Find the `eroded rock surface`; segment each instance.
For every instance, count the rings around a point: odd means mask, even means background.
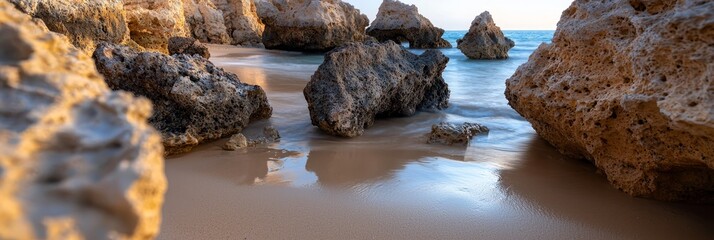
[[[70,44],[68,38],[51,32],[33,22],[30,17],[15,10],[13,6],[4,0],[0,0],[0,106],[0,207],[0,239],[149,239],[157,235],[160,223],[161,210],[166,184],[163,168],[163,152],[160,136],[146,121],[151,111],[151,103],[143,98],[135,98],[126,92],[111,92],[96,70],[92,60]]]
[[[345,43],[366,40],[364,32],[369,23],[369,18],[351,5],[340,0],[260,0],[260,16],[265,25],[265,29],[262,40],[266,48],[271,49],[293,50],[298,51],[328,51]]]
[[[126,16],[131,39],[142,47],[164,53],[168,52],[167,47],[169,38],[176,36],[182,37],[186,37],[190,36],[189,31],[184,14],[184,9],[182,0],[123,0],[126,12]]]
[[[256,7],[256,3],[252,0],[211,0],[223,13],[227,31],[231,39],[231,44],[252,47],[257,47],[262,46],[262,36],[265,27],[258,16]]]
[[[351,43],[327,53],[323,63],[314,74],[304,90],[313,125],[330,134],[338,136],[351,137],[362,135],[365,129],[373,125],[376,117],[411,116],[418,110],[445,109],[448,105],[450,90],[441,75],[449,59],[437,50],[428,50],[419,57],[393,42],[380,43],[368,42],[366,43]]]
[[[461,124],[445,123],[440,123],[432,126],[432,129],[427,142],[431,144],[438,143],[449,145],[457,144],[467,146],[472,138],[476,135],[489,132],[489,129],[485,126],[475,123],[465,123]]]
[[[414,5],[408,5],[396,0],[384,0],[379,9],[377,17],[367,30],[367,34],[376,38],[380,41],[386,41],[391,40],[400,43],[408,40],[410,48],[428,49],[426,48],[448,48],[452,47],[450,43],[442,38],[444,30],[436,27],[425,17],[418,12],[418,8]]]
[[[532,123],[537,133],[567,155],[589,159],[604,172],[614,186],[634,196],[671,200],[714,202],[714,77],[714,2],[701,0],[663,1],[618,0],[605,2],[577,0],[563,14],[552,44],[543,44],[507,82],[506,96],[511,106]]]
[[[468,57],[474,59],[504,59],[508,58],[508,51],[515,46],[515,42],[505,36],[499,27],[495,23],[490,13],[485,11],[474,19],[468,32],[463,39],[457,40],[458,48]]]
[[[125,90],[151,99],[154,103],[154,112],[149,122],[162,133],[164,145],[168,154],[174,154],[188,151],[193,147],[202,142],[230,136],[239,132],[251,121],[271,117],[272,110],[267,101],[265,93],[261,87],[241,83],[236,75],[222,70],[203,58],[183,54],[171,56],[149,52],[138,52],[126,47],[109,44],[100,44],[94,56],[98,70],[104,75],[108,84],[112,89]]]
[[[183,0],[184,13],[185,19],[192,37],[204,43],[225,44],[231,43],[231,39],[228,33],[224,19],[224,13],[215,6],[212,0]]]
[[[206,59],[210,59],[210,53],[207,47],[202,44],[197,40],[192,38],[180,37],[173,37],[169,39],[168,49],[170,55],[179,54],[197,55],[202,57]]]

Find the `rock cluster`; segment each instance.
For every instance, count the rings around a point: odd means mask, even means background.
[[[217,8],[212,0],[183,0],[183,6],[185,19],[192,37],[204,43],[225,44],[231,43],[231,39],[228,33],[224,19],[224,15],[222,11]]]
[[[646,1],[636,0],[596,1],[576,0],[571,7],[564,11],[552,44],[542,44],[525,64],[507,81],[506,95],[512,107],[532,123],[538,134],[566,154],[590,160],[605,173],[614,186],[634,196],[671,200],[714,202],[714,47],[714,2],[702,0],[668,1]]]
[[[223,12],[225,24],[228,34],[231,38],[231,43],[235,45],[248,46],[255,47],[262,46],[262,39],[263,31],[265,27],[259,18],[256,7],[256,3],[252,0],[210,0]]]
[[[362,41],[366,39],[364,32],[369,23],[369,18],[351,5],[340,0],[261,0],[258,4],[260,16],[265,25],[265,30],[263,34],[263,43],[267,49],[274,49],[304,51],[328,51],[347,42]]]
[[[248,139],[244,134],[240,133],[234,135],[224,144],[223,149],[227,151],[235,151],[239,149],[250,147],[254,147],[258,145],[279,142],[281,138],[279,132],[273,126],[268,126],[263,129],[263,136],[255,139]]]
[[[396,0],[384,0],[379,9],[377,17],[367,30],[367,34],[376,38],[380,41],[386,41],[391,40],[400,43],[405,41],[409,42],[410,48],[426,49],[431,48],[449,48],[453,46],[450,43],[442,38],[444,30],[436,27],[425,17],[418,13],[418,8],[414,5],[408,5]]]
[[[112,89],[129,91],[148,98],[154,102],[154,112],[149,122],[162,133],[164,145],[168,154],[185,152],[202,142],[230,136],[241,131],[250,121],[269,118],[272,112],[263,89],[258,86],[241,83],[237,76],[216,67],[205,58],[182,54],[169,56],[158,53],[145,52],[141,53],[126,47],[109,44],[100,44],[94,54],[97,68]]]
[[[470,141],[475,135],[489,132],[489,129],[485,126],[475,123],[451,124],[453,123],[440,123],[432,126],[432,129],[427,142],[431,144],[435,143],[439,143],[449,145],[459,144],[464,145],[468,145]]]
[[[327,54],[323,63],[314,74],[304,90],[304,94],[307,101],[313,125],[332,135],[347,137],[354,137],[363,134],[364,129],[373,125],[375,117],[406,116],[413,115],[418,110],[447,108],[450,92],[447,85],[441,75],[449,59],[437,50],[428,50],[420,56],[410,52],[394,42],[379,43],[368,42],[366,43],[350,43],[335,49]]]
[[[163,171],[163,153],[160,137],[146,122],[152,108],[150,102],[143,98],[136,98],[127,93],[110,91],[96,70],[92,60],[70,44],[68,38],[48,31],[17,10],[5,0],[0,0],[0,80],[0,207],[0,239],[152,239],[158,232],[166,181]]]
[[[505,36],[499,27],[495,24],[491,15],[489,12],[484,12],[474,19],[468,32],[463,39],[457,40],[458,48],[468,57],[474,59],[504,59],[508,58],[508,51],[515,46],[515,42]]]
[[[180,37],[173,37],[169,39],[168,48],[170,55],[180,54],[197,55],[202,57],[206,59],[210,59],[210,53],[207,47],[200,43],[199,41],[192,38]]]
[[[126,14],[126,19],[130,32],[131,39],[141,46],[145,48],[165,53],[167,53],[167,47],[169,38],[174,36],[189,37],[189,32],[184,14],[183,4],[182,0],[123,0]]]

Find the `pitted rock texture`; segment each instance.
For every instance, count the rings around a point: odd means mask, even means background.
[[[542,44],[525,64],[507,81],[506,95],[512,107],[532,123],[537,133],[567,155],[589,159],[604,172],[614,186],[634,196],[670,200],[714,202],[714,80],[714,2],[705,0],[661,1],[619,0],[606,2],[577,0],[564,12],[552,44]]]
[[[426,143],[432,144],[437,143],[449,145],[455,145],[455,144],[467,146],[469,145],[471,139],[476,135],[489,132],[489,129],[485,126],[475,123],[465,123],[461,124],[445,123],[440,123],[432,126],[432,130]]]
[[[438,110],[447,108],[450,92],[447,85],[441,75],[449,59],[437,50],[428,50],[419,57],[393,42],[380,43],[368,42],[366,43],[351,43],[327,53],[323,63],[314,74],[304,90],[304,94],[308,103],[312,124],[329,134],[344,137],[354,137],[362,135],[365,129],[373,125],[376,117],[412,116],[418,110]]]
[[[126,16],[131,39],[139,45],[147,49],[164,53],[168,52],[167,47],[169,38],[174,36],[183,37],[187,37],[191,35],[184,15],[184,9],[182,0],[123,0],[126,13]]]
[[[485,11],[474,19],[468,32],[463,39],[457,40],[457,48],[468,57],[472,59],[504,59],[508,58],[508,51],[515,46],[515,42],[505,36],[499,27],[495,23],[490,13]]]
[[[151,110],[151,103],[143,98],[136,98],[127,93],[110,91],[96,70],[92,60],[70,44],[69,39],[39,26],[28,16],[18,11],[7,1],[0,0],[0,105],[0,207],[0,239],[151,239],[158,233],[166,181],[163,170],[163,149],[159,134],[146,122]]]
[[[104,0],[86,1],[64,0],[9,0],[19,9],[35,18],[41,19],[51,31],[63,34],[69,38],[75,47],[91,54],[96,46],[96,43],[104,41],[115,43],[123,43],[129,39],[129,32],[125,18],[123,4],[121,0]]]
[[[200,43],[199,41],[192,38],[178,37],[173,37],[169,39],[168,49],[170,55],[180,54],[197,55],[202,57],[206,59],[210,59],[210,53],[207,47]]]
[[[384,0],[379,9],[377,17],[367,30],[367,34],[374,37],[380,41],[386,41],[391,40],[399,43],[408,41],[411,48],[425,49],[432,48],[451,48],[452,46],[449,42],[442,38],[444,30],[436,27],[425,17],[418,13],[418,8],[414,5],[408,5],[396,0]]]
[[[224,19],[228,34],[231,39],[231,44],[249,47],[262,47],[262,37],[265,26],[261,21],[257,13],[256,4],[253,0],[211,0],[223,13]]]
[[[227,44],[231,43],[231,39],[228,33],[224,19],[224,13],[215,6],[212,0],[183,0],[184,16],[192,37],[204,43],[223,44]]]
[[[100,44],[94,56],[99,72],[103,74],[108,85],[113,89],[129,91],[148,98],[154,102],[154,113],[149,120],[163,135],[163,141],[167,154],[175,154],[189,151],[195,146],[202,142],[230,136],[239,132],[251,121],[270,118],[272,111],[262,87],[241,83],[236,75],[222,70],[203,58],[183,54],[171,56],[150,52],[138,52],[126,47],[109,44]]]
[[[265,26],[265,30],[263,34],[263,43],[267,49],[275,49],[299,51],[328,51],[349,42],[359,42],[366,40],[365,29],[369,24],[369,18],[351,5],[340,0],[259,0],[260,16]]]

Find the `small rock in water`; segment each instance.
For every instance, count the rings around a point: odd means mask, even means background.
[[[181,54],[198,55],[206,59],[210,59],[210,53],[207,47],[200,43],[199,41],[192,38],[182,37],[173,37],[169,39],[168,48],[170,55]]]
[[[432,130],[429,137],[428,144],[439,143],[451,145],[457,144],[468,145],[469,141],[477,134],[489,132],[489,129],[485,126],[475,123],[451,124],[453,123],[440,123],[432,126]]]
[[[231,151],[235,151],[239,149],[249,147],[248,140],[242,133],[238,133],[238,134],[233,135],[230,139],[223,147],[224,150]]]
[[[244,134],[240,133],[233,135],[230,139],[223,147],[224,150],[229,151],[235,151],[239,149],[250,147],[254,147],[258,145],[279,142],[281,137],[278,131],[273,126],[268,126],[263,129],[264,136],[260,137],[256,139],[248,139]]]

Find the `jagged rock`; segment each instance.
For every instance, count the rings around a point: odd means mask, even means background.
[[[669,1],[643,1],[637,0],[595,1],[576,0],[571,7],[564,11],[552,44],[542,44],[525,64],[508,80],[506,94],[511,106],[532,123],[537,133],[567,155],[589,159],[604,172],[614,186],[634,196],[670,200],[714,202],[714,80],[714,20],[714,2],[701,0]]]
[[[281,137],[278,131],[273,126],[268,126],[263,129],[263,136],[255,139],[248,139],[244,134],[240,133],[234,135],[224,144],[223,149],[227,151],[235,151],[239,149],[250,147],[254,147],[259,145],[279,142]]]
[[[265,25],[265,29],[262,40],[266,48],[273,49],[304,51],[328,51],[345,43],[366,40],[364,30],[369,23],[369,18],[351,5],[340,0],[262,0],[258,3],[260,16]]]
[[[231,39],[228,33],[224,19],[224,13],[215,6],[212,0],[183,0],[184,16],[192,37],[204,43],[225,44],[231,43]]]
[[[262,87],[241,83],[236,75],[222,70],[203,58],[183,54],[171,56],[149,52],[138,52],[126,47],[109,44],[99,44],[94,56],[98,70],[112,89],[125,90],[149,98],[154,102],[154,112],[149,122],[162,133],[164,145],[168,154],[174,154],[188,151],[193,147],[202,142],[226,137],[240,132],[250,121],[268,118],[272,115],[272,109],[269,105]]]
[[[123,0],[126,13],[126,17],[131,39],[144,48],[157,51],[163,53],[167,53],[167,47],[169,38],[174,36],[187,37],[190,35],[186,22],[182,0]]]
[[[207,47],[200,43],[199,41],[192,38],[178,37],[173,37],[169,39],[168,49],[170,55],[179,54],[197,55],[202,57],[206,59],[210,59],[210,53]]]
[[[262,47],[262,36],[265,27],[259,18],[257,13],[256,4],[253,0],[211,0],[223,13],[228,33],[232,40],[231,44],[252,47]]]
[[[97,42],[105,41],[115,43],[123,43],[129,39],[129,33],[125,19],[123,4],[121,0],[104,0],[86,1],[64,0],[9,0],[19,9],[35,18],[41,19],[50,30],[67,36],[75,46],[89,53],[93,52]]]
[[[432,129],[427,142],[428,144],[439,143],[449,145],[459,144],[464,145],[468,145],[470,141],[475,135],[489,132],[489,129],[485,126],[475,123],[464,123],[459,125],[450,123],[440,123],[432,126]]]
[[[159,134],[148,125],[146,120],[151,111],[151,103],[143,98],[135,98],[125,92],[111,92],[96,71],[92,60],[71,45],[68,38],[47,31],[4,0],[0,0],[0,106],[0,207],[0,239],[152,239],[158,232],[166,181],[163,170],[163,153]]]
[[[504,59],[508,58],[508,51],[515,46],[515,42],[505,36],[499,27],[494,22],[490,13],[486,11],[475,18],[472,22],[470,29],[463,39],[457,40],[458,48],[468,57],[474,59]]]
[[[239,133],[234,135],[224,144],[223,149],[227,151],[235,151],[239,149],[245,148],[249,147],[248,140],[242,133]]]
[[[437,50],[428,50],[419,57],[393,42],[380,43],[368,42],[366,43],[351,43],[327,53],[323,63],[314,74],[304,90],[313,125],[330,134],[338,136],[351,137],[362,135],[365,128],[372,126],[376,117],[411,116],[418,110],[441,109],[448,107],[449,89],[441,75],[449,59]]]
[[[367,30],[367,34],[376,38],[380,41],[386,41],[391,40],[400,43],[405,41],[409,42],[411,48],[427,49],[430,48],[451,48],[452,46],[449,42],[443,39],[444,30],[436,27],[425,17],[418,13],[418,8],[414,5],[408,5],[396,0],[384,0],[379,9],[377,17]]]

